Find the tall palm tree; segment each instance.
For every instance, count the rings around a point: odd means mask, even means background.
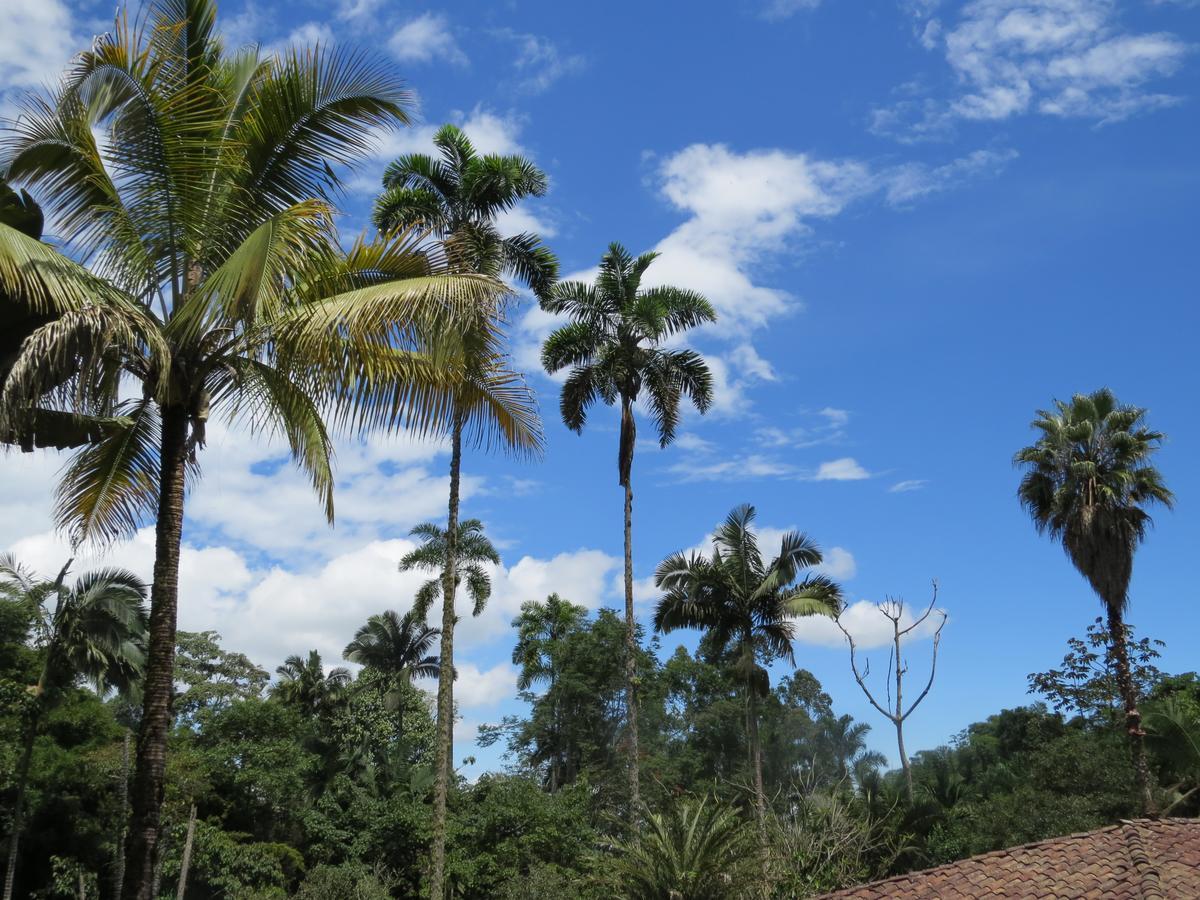
[[[1038,440],[1017,452],[1013,462],[1024,469],[1017,496],[1038,530],[1061,542],[1074,567],[1086,578],[1104,606],[1137,781],[1144,811],[1151,814],[1155,807],[1135,686],[1132,680],[1125,623],[1134,555],[1152,521],[1144,507],[1158,503],[1170,508],[1174,498],[1150,460],[1164,436],[1145,426],[1145,409],[1120,404],[1110,389],[1102,388],[1090,394],[1075,394],[1069,403],[1055,400],[1054,410],[1039,410],[1031,426],[1039,432]]]
[[[275,671],[281,677],[273,691],[282,701],[296,707],[307,715],[319,716],[325,713],[341,698],[352,679],[349,670],[343,667],[334,667],[326,674],[320,652],[311,649],[306,659],[298,655],[291,655]]]
[[[438,675],[434,808],[434,831],[431,888],[433,897],[440,898],[444,892],[444,864],[446,807],[453,764],[453,721],[454,715],[453,684],[456,674],[453,663],[453,634],[457,619],[455,604],[458,586],[465,581],[474,617],[481,614],[491,594],[491,580],[483,564],[500,564],[499,554],[483,532],[483,524],[477,519],[457,520],[457,481],[452,477],[451,529],[443,529],[435,523],[423,523],[413,528],[410,534],[421,539],[421,545],[404,556],[398,565],[402,572],[416,569],[429,570],[440,574],[421,585],[410,614],[423,621],[432,605],[440,598],[443,610],[440,649],[440,671]]]
[[[226,54],[217,33],[215,0],[153,0],[147,17],[120,15],[113,30],[77,57],[51,97],[30,97],[3,145],[0,176],[30,189],[62,228],[69,255],[0,223],[0,291],[28,309],[55,316],[26,339],[0,393],[0,434],[12,430],[48,397],[70,412],[118,417],[123,424],[83,449],[64,472],[56,512],[74,539],[114,540],[154,516],[156,545],[142,728],[138,745],[125,897],[146,900],[153,876],[169,726],[181,535],[186,487],[211,418],[219,414],[254,431],[281,434],[333,519],[330,428],[358,435],[368,428],[408,424],[423,434],[444,431],[464,359],[477,352],[491,362],[484,375],[503,379],[491,312],[506,289],[489,277],[456,273],[416,235],[403,233],[342,251],[329,198],[340,186],[334,166],[354,163],[369,150],[372,129],[406,125],[412,98],[391,70],[356,53],[318,47],[262,58],[256,48]],[[502,389],[489,397],[500,408],[510,399]]]
[[[496,227],[494,218],[527,197],[545,195],[547,178],[530,160],[518,155],[478,155],[468,137],[457,126],[444,125],[433,138],[440,158],[411,153],[395,159],[384,172],[384,192],[376,201],[374,219],[380,231],[420,228],[437,237],[453,270],[495,277],[513,277],[527,284],[539,299],[557,279],[557,260],[536,234],[524,233],[504,238]],[[451,449],[450,483],[442,595],[452,597],[451,575],[456,566],[462,448],[465,435],[473,444],[498,444],[517,453],[537,453],[542,445],[535,401],[522,379],[511,375],[507,358],[487,349],[487,335],[462,332],[459,354],[449,356],[460,362],[465,376],[453,396],[450,433]],[[431,894],[439,899],[444,893],[445,835],[445,805],[452,766],[452,705],[442,704],[439,682],[438,740],[432,850]],[[443,604],[442,657],[450,660],[454,613],[452,604]]]
[[[806,535],[792,531],[783,536],[777,557],[764,561],[753,527],[755,508],[747,504],[735,508],[713,534],[713,551],[711,557],[677,552],[662,562],[656,571],[655,584],[665,592],[655,609],[655,630],[666,633],[682,627],[706,630],[711,650],[718,658],[728,659],[744,686],[746,702],[746,727],[756,806],[761,820],[766,808],[757,703],[770,692],[768,664],[782,658],[795,665],[793,644],[795,617],[813,615],[835,616],[841,608],[841,588],[825,574],[808,571],[822,562],[821,550]]]
[[[529,600],[522,604],[520,615],[512,622],[519,634],[512,655],[513,664],[520,667],[517,683],[518,690],[527,691],[535,685],[545,683],[551,703],[551,753],[548,776],[548,787],[551,793],[561,787],[564,764],[561,739],[562,713],[560,709],[557,687],[562,668],[562,650],[567,636],[579,628],[587,616],[586,608],[562,599],[557,593],[551,593],[544,603]]]
[[[621,418],[618,463],[619,484],[624,488],[624,574],[626,641],[625,666],[631,815],[636,816],[640,805],[636,677],[636,626],[633,609],[632,519],[633,494],[631,473],[636,439],[634,406],[643,395],[662,448],[673,441],[679,421],[681,399],[686,397],[702,414],[711,406],[713,391],[711,373],[701,356],[693,350],[663,347],[668,338],[716,318],[712,305],[698,293],[671,286],[642,287],[643,275],[659,254],[645,253],[635,259],[619,243],[612,243],[602,258],[595,283],[566,282],[556,285],[542,305],[549,312],[569,316],[570,322],[550,334],[542,350],[542,363],[549,374],[570,368],[560,396],[560,411],[566,427],[581,434],[590,407],[599,400],[607,405],[620,404]]]
[[[85,574],[71,586],[65,584],[69,561],[54,581],[38,579],[8,554],[0,555],[0,600],[24,606],[35,624],[36,640],[43,658],[38,681],[30,690],[30,705],[26,712],[22,750],[15,775],[17,790],[12,817],[3,900],[12,900],[24,817],[25,794],[35,741],[40,725],[68,689],[83,681],[90,682],[101,695],[113,689],[128,691],[141,676],[145,653],[147,587],[138,577],[124,570],[107,569]]]
[[[385,696],[385,707],[396,712],[399,735],[403,733],[404,690],[414,677],[439,677],[441,670],[439,658],[428,653],[441,633],[438,629],[426,627],[423,615],[411,610],[401,617],[394,611],[388,610],[381,614],[371,616],[342,652],[346,660],[375,670],[386,677],[390,689]]]
[[[527,285],[540,300],[558,278],[558,260],[538,235],[527,232],[504,238],[496,227],[495,218],[529,197],[543,197],[547,189],[547,177],[531,160],[518,154],[479,156],[467,135],[458,127],[447,123],[435,134],[433,142],[440,158],[418,153],[402,155],[388,166],[383,177],[384,192],[375,200],[374,222],[382,232],[421,227],[443,240],[449,257],[465,271],[515,279]]]

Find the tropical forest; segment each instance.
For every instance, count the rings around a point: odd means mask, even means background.
[[[889,0],[855,13],[830,0],[752,0],[728,5],[414,4],[377,0],[120,0],[0,0],[0,848],[4,900],[381,900],[806,898],[1123,821],[1200,818],[1200,620],[1184,564],[1198,544],[1195,210],[1200,194],[1196,4],[1105,0]]]

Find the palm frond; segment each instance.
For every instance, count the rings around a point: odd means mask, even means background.
[[[56,521],[67,531],[73,545],[86,541],[107,544],[132,535],[155,510],[158,495],[159,447],[159,418],[154,404],[148,400],[129,401],[119,410],[128,423],[77,453],[62,474],[57,491],[55,510]]]

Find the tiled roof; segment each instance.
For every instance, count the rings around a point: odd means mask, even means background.
[[[1200,819],[1133,820],[1096,831],[1057,838],[985,854],[932,869],[911,873],[825,895],[829,898],[920,900],[927,898],[1057,898],[1063,900],[1174,900],[1178,898],[1200,898]]]

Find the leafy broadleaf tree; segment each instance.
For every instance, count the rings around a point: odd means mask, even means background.
[[[35,625],[36,640],[42,659],[38,681],[30,688],[24,726],[23,744],[14,777],[17,789],[11,823],[3,900],[12,900],[25,810],[25,796],[34,746],[41,723],[61,699],[66,690],[85,680],[102,694],[114,689],[127,692],[134,688],[141,676],[145,653],[147,587],[135,574],[119,569],[104,569],[82,575],[72,586],[65,583],[69,562],[54,581],[40,580],[8,554],[0,555],[0,599],[24,607]]]
[[[753,528],[755,508],[747,504],[734,509],[714,533],[712,556],[674,554],[659,564],[654,583],[665,592],[655,610],[655,629],[666,633],[683,627],[705,630],[711,651],[717,659],[728,659],[745,691],[747,740],[757,810],[761,819],[766,807],[759,728],[759,702],[771,692],[767,664],[782,658],[794,665],[794,617],[813,615],[835,616],[841,608],[841,588],[826,575],[809,571],[823,562],[820,550],[806,535],[792,531],[783,536],[777,556],[765,561]]]
[[[384,172],[384,192],[376,201],[374,216],[377,227],[384,232],[421,227],[439,240],[452,270],[495,277],[513,277],[525,283],[540,299],[557,279],[557,260],[536,234],[524,233],[504,238],[495,225],[496,217],[527,197],[541,197],[546,191],[546,176],[529,160],[518,155],[478,155],[467,135],[454,125],[444,125],[433,138],[439,158],[413,153],[396,158]],[[454,620],[452,574],[456,569],[461,465],[464,436],[470,444],[498,445],[518,453],[539,453],[542,439],[535,399],[521,378],[511,373],[507,358],[488,349],[487,334],[465,330],[447,356],[460,363],[465,376],[453,394],[450,431],[451,463],[442,593],[443,597],[441,654],[448,672],[439,682],[438,702],[439,756],[436,766],[431,884],[431,895],[440,899],[444,894],[446,803],[452,769],[452,699],[450,693]]]
[[[440,630],[425,626],[424,616],[411,610],[401,617],[392,609],[383,613],[371,616],[342,652],[346,660],[374,670],[385,677],[388,688],[384,696],[385,707],[397,715],[398,737],[403,735],[403,714],[407,688],[414,677],[437,678],[441,670],[439,658],[429,652],[440,635]],[[343,672],[348,682],[349,674],[343,669],[338,671]]]
[[[1038,530],[1061,542],[1072,564],[1087,580],[1104,605],[1118,688],[1124,704],[1125,719],[1143,812],[1153,813],[1155,805],[1136,690],[1131,673],[1125,621],[1135,552],[1152,522],[1144,507],[1157,503],[1170,507],[1174,498],[1150,460],[1164,436],[1145,425],[1145,409],[1121,404],[1110,390],[1103,388],[1090,394],[1075,394],[1069,402],[1055,401],[1054,410],[1040,410],[1031,426],[1040,433],[1037,441],[1017,452],[1013,461],[1024,470],[1017,494]]]
[[[618,462],[619,483],[624,489],[624,574],[626,641],[627,736],[631,815],[636,816],[640,803],[636,673],[636,627],[633,608],[632,515],[632,467],[636,437],[635,404],[643,398],[662,447],[672,443],[679,423],[681,399],[687,398],[702,414],[711,406],[713,395],[712,375],[702,357],[696,351],[663,346],[669,338],[717,318],[712,305],[699,293],[671,286],[641,287],[645,272],[659,254],[649,252],[635,258],[615,242],[602,257],[595,283],[565,282],[556,285],[542,305],[548,312],[567,316],[570,321],[547,337],[541,357],[547,373],[570,369],[561,391],[560,410],[565,426],[581,434],[590,408],[599,400],[608,405],[620,404],[621,416]]]
[[[30,410],[48,407],[121,421],[74,457],[62,477],[56,513],[74,540],[114,541],[154,517],[156,540],[144,706],[133,789],[125,898],[146,900],[153,878],[169,725],[184,498],[210,420],[218,416],[256,432],[281,435],[332,519],[331,429],[350,433],[405,424],[424,434],[445,430],[465,356],[477,353],[495,369],[497,332],[490,314],[505,289],[494,278],[456,273],[415,234],[401,233],[342,251],[328,198],[340,187],[334,167],[355,162],[368,153],[373,129],[408,124],[411,96],[390,69],[352,51],[296,48],[264,58],[255,47],[228,54],[217,33],[215,0],[153,0],[144,16],[120,15],[113,29],[76,58],[52,96],[30,96],[3,145],[0,176],[30,190],[60,226],[68,253],[0,223],[0,290],[10,302],[52,319],[26,337],[0,391],[0,434],[23,432]],[[493,391],[489,402],[503,409],[513,396]]]
[[[517,684],[519,691],[528,692],[536,685],[546,685],[546,698],[551,705],[547,786],[550,792],[556,791],[564,782],[566,763],[562,738],[565,711],[561,707],[558,686],[564,668],[567,637],[577,631],[588,617],[586,608],[562,599],[557,593],[552,593],[544,602],[528,601],[522,604],[520,615],[512,622],[519,635],[511,657],[513,663],[520,667]]]

